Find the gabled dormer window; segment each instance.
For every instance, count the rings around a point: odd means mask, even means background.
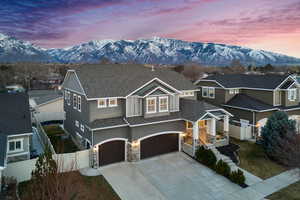
[[[117,105],[117,98],[109,98],[108,102],[108,106],[111,107],[117,107],[118,103]]]
[[[106,108],[107,106],[107,99],[105,98],[101,99],[98,99],[98,108]]]
[[[209,98],[215,98],[215,88],[213,87],[202,87],[202,97]]]
[[[164,97],[159,97],[159,112],[168,112],[168,106],[169,108],[168,103],[168,96],[162,96]]]
[[[146,112],[147,114],[156,113],[156,97],[150,97],[146,99]]]

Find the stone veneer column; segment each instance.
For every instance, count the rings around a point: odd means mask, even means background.
[[[136,141],[132,142],[134,143],[128,143],[127,146],[127,161],[131,162],[135,162],[140,160],[140,142]]]

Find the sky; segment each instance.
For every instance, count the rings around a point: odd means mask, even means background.
[[[151,38],[155,36],[200,42],[209,42],[244,46],[257,49],[262,49],[281,53],[300,58],[300,0],[0,0],[0,32],[20,39],[28,41],[45,48],[63,48],[93,40],[110,39],[130,39]]]

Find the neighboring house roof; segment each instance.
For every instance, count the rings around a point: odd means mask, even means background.
[[[95,120],[89,124],[89,128],[94,129],[104,129],[116,127],[127,126],[128,124],[124,121],[123,117],[120,117],[116,118],[100,119]]]
[[[232,99],[227,102],[224,106],[229,107],[233,107],[248,110],[258,111],[259,112],[273,109],[276,110],[277,108],[271,105],[265,103],[261,101],[251,97],[245,94],[236,94]]]
[[[29,108],[29,100],[28,95],[24,93],[20,93],[12,94],[5,93],[0,95],[0,135],[15,135],[27,133],[31,133],[32,131],[31,120],[31,116]]]
[[[149,67],[145,67],[144,65],[128,64],[109,64],[105,65],[84,65],[75,70],[79,80],[88,98],[115,97],[124,97],[131,93],[153,79],[157,78],[170,85],[178,90],[196,90],[197,88],[188,80],[182,75],[176,72],[169,69],[161,69],[161,68],[153,70]]]
[[[269,89],[274,89],[280,85],[284,80],[286,80],[289,75],[273,75],[275,74],[269,75],[256,75],[250,74],[252,75],[240,74],[228,74],[222,75],[218,74],[216,75],[212,75],[202,79],[197,83],[210,80],[215,81],[223,86],[223,87],[228,88],[248,88]]]
[[[0,167],[5,167],[6,160],[7,144],[7,137],[5,135],[1,135],[0,133]]]
[[[63,98],[63,93],[61,91],[55,90],[30,90],[32,91],[28,91],[29,98],[34,100],[34,103],[30,103],[32,104],[31,105],[33,107],[41,105],[52,102],[59,99]],[[35,104],[36,105],[32,105],[33,104]]]

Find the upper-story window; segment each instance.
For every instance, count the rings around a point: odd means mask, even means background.
[[[215,98],[215,88],[213,87],[203,87],[202,90],[202,97],[209,98]]]
[[[159,112],[167,112],[168,110],[168,106],[169,108],[168,103],[168,96],[163,96],[165,97],[159,97]]]
[[[230,89],[229,92],[229,94],[239,94],[240,93],[239,89]]]
[[[184,97],[193,97],[194,96],[194,92],[192,91],[185,91],[179,96]]]
[[[295,88],[291,89],[289,89],[288,92],[288,99],[291,101],[295,101],[297,97],[297,89]]]
[[[78,103],[77,108],[77,109],[80,113],[81,111],[81,96],[78,95],[78,99],[76,100],[78,100],[77,105]]]
[[[103,98],[104,99],[98,99],[98,108],[106,108],[107,106],[107,99]]]
[[[83,124],[81,124],[80,128],[82,132],[84,132],[84,128],[85,129]]]
[[[73,108],[76,109],[77,109],[77,95],[75,94],[73,94]]]
[[[150,97],[146,99],[146,113],[156,113],[156,97]]]
[[[71,104],[71,93],[69,91],[65,91],[65,98],[68,106],[69,105]]]
[[[117,105],[117,98],[109,98],[108,102],[108,106],[111,107],[116,107]]]
[[[10,140],[8,144],[8,152],[18,152],[23,151],[23,139],[16,139],[14,140]]]

